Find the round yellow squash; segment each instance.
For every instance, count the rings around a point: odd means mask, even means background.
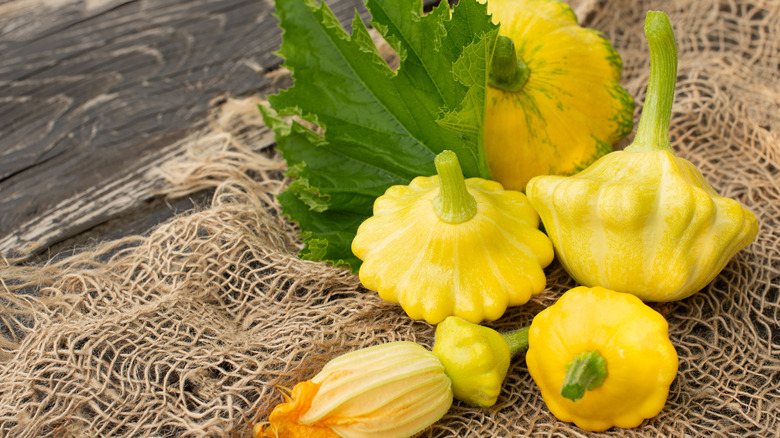
[[[634,100],[620,85],[622,63],[619,55],[609,41],[599,31],[580,27],[574,13],[568,5],[556,0],[488,0],[488,10],[494,22],[500,25],[500,35],[493,58],[487,96],[485,131],[485,151],[493,178],[507,189],[523,191],[530,177],[545,174],[568,175],[578,172],[600,157],[611,151],[615,143],[632,131]]]

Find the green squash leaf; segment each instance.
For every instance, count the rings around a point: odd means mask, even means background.
[[[326,4],[310,0],[276,0],[276,13],[283,31],[283,42],[279,54],[293,73],[294,86],[268,98],[273,110],[260,106],[265,123],[275,131],[278,148],[287,162],[294,182],[279,196],[285,215],[299,225],[305,246],[300,255],[303,259],[324,260],[358,269],[361,262],[351,252],[351,242],[360,223],[371,215],[374,200],[394,184],[407,184],[415,177],[436,174],[432,159],[446,148],[457,153],[465,176],[491,178],[482,144],[488,64],[498,32],[484,6],[473,0],[463,0],[451,11],[446,1],[427,14],[423,13],[421,0],[367,0],[367,7],[372,16],[372,24],[399,55],[401,62],[398,71],[391,70],[379,54],[364,24],[356,13],[351,35],[346,32]],[[321,127],[321,135],[297,122],[287,122],[282,117],[296,115]]]

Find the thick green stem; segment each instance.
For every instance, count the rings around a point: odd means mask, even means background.
[[[669,19],[665,13],[661,12],[649,11],[645,21],[645,32],[648,42],[650,53],[650,71],[646,96],[635,140],[624,150],[636,152],[658,150],[667,150],[672,151],[669,140],[669,124],[676,83],[677,67],[677,48],[673,30]]]
[[[521,90],[529,78],[530,72],[524,61],[518,57],[512,40],[505,36],[499,36],[496,41],[496,44],[491,62],[490,72],[488,79],[488,86],[510,92],[516,92]]]
[[[529,346],[528,339],[529,334],[530,326],[529,327],[525,327],[515,331],[507,333],[503,333],[502,336],[510,347],[510,353],[512,357],[513,357],[527,350]]]
[[[607,376],[607,363],[597,350],[580,353],[570,362],[566,366],[566,375],[561,390],[561,395],[573,401],[581,399],[585,394],[585,390],[592,390],[602,385]]]
[[[444,222],[455,224],[464,222],[472,218],[477,212],[476,199],[468,192],[460,165],[456,154],[451,151],[444,151],[435,157],[434,163],[440,180],[440,191],[433,201],[434,210],[437,216]]]

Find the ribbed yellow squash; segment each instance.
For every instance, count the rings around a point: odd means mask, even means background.
[[[490,85],[488,89],[485,128],[485,151],[493,178],[509,189],[522,191],[531,177],[544,174],[574,174],[611,150],[614,144],[632,131],[634,104],[632,98],[620,85],[622,66],[620,57],[611,44],[600,32],[580,27],[570,6],[555,0],[488,0],[488,10],[493,16],[493,21],[500,24],[500,35],[512,40],[515,48],[506,47],[506,39],[500,37],[493,60]]]
[[[525,304],[531,296],[542,292],[547,284],[543,268],[550,264],[554,255],[551,240],[539,230],[539,218],[523,193],[503,189],[498,182],[477,178],[464,179],[457,157],[453,151],[444,151],[435,158],[436,176],[414,178],[409,185],[392,186],[374,202],[374,215],[361,224],[352,243],[352,252],[363,261],[359,271],[361,283],[387,301],[400,304],[409,317],[437,324],[449,316],[456,316],[473,323],[500,318],[508,307]]]
[[[576,175],[566,177],[545,175],[535,177],[527,184],[527,196],[540,215],[546,231],[553,242],[558,259],[570,275],[582,285],[603,287],[633,294],[646,301],[672,301],[686,298],[710,283],[736,253],[754,240],[758,231],[757,217],[738,202],[721,196],[709,185],[700,171],[690,162],[674,155],[669,139],[669,127],[677,73],[676,43],[669,19],[664,13],[650,11],[647,17],[645,28],[651,55],[650,73],[647,92],[636,136],[632,144],[623,150],[610,153]]]

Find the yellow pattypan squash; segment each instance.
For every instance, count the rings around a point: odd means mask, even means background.
[[[553,305],[540,312],[532,321],[528,336],[527,367],[551,413],[562,421],[573,422],[580,428],[590,431],[602,431],[614,426],[629,428],[638,426],[644,419],[654,417],[662,410],[678,368],[678,356],[668,334],[668,325],[664,317],[632,295],[601,288],[577,287],[567,292]]]
[[[500,34],[492,60],[487,97],[485,128],[485,151],[493,178],[508,189],[523,190],[531,177],[542,174],[573,174],[612,150],[612,145],[631,132],[634,103],[631,97],[620,85],[622,63],[619,55],[608,40],[599,32],[579,26],[575,15],[569,6],[557,0],[488,0],[487,5],[495,23],[500,24]]]
[[[646,301],[670,301],[685,298],[710,283],[736,252],[748,245],[756,236],[758,228],[756,217],[736,201],[718,195],[691,162],[675,156],[669,142],[669,125],[676,78],[677,56],[674,36],[668,17],[663,13],[649,12],[645,29],[650,47],[651,69],[647,94],[636,138],[624,151],[612,152],[573,177],[537,176],[527,185],[527,195],[541,217],[547,232],[554,244],[558,258],[568,273],[582,285],[603,287],[634,294]]]
[[[366,288],[377,291],[384,300],[400,304],[410,317],[436,324],[448,316],[458,316],[473,323],[500,318],[508,307],[526,303],[532,295],[544,290],[546,279],[543,269],[553,260],[552,242],[538,229],[539,218],[523,193],[503,189],[500,183],[479,178],[464,179],[455,153],[445,150],[434,159],[438,174],[432,177],[417,177],[407,186],[393,186],[374,202],[374,215],[361,224],[352,243],[352,252],[363,261],[358,276]]]

